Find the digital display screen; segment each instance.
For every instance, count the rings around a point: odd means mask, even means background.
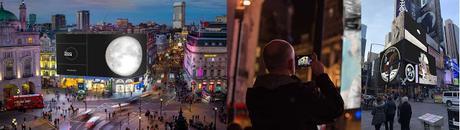
[[[307,67],[311,65],[312,60],[310,55],[299,55],[301,56],[296,56],[296,66],[300,68],[303,67]]]
[[[95,76],[104,77],[129,77],[143,75],[146,71],[147,56],[146,53],[146,46],[147,38],[145,34],[97,34],[93,33],[71,34],[67,34],[56,34],[56,49],[57,73],[61,75]]]

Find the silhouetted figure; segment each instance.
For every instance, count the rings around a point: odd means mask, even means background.
[[[373,118],[372,119],[372,125],[376,126],[375,127],[375,130],[380,130],[381,125],[386,122],[385,108],[385,101],[383,101],[382,97],[377,97],[375,104],[374,102],[374,107],[372,111]]]
[[[401,102],[403,102],[399,105],[398,110],[398,114],[399,118],[398,121],[401,125],[401,130],[410,130],[410,126],[409,126],[412,113],[411,106],[408,102],[408,97],[404,96],[406,97],[402,97]]]
[[[318,61],[315,54],[312,57],[312,62],[311,66],[313,71],[313,78],[315,83],[305,83],[295,76],[295,55],[293,47],[287,42],[282,40],[273,40],[264,47],[263,54],[263,60],[270,74],[258,76],[256,80],[253,88],[248,88],[246,98],[247,105],[253,129],[258,130],[316,130],[318,124],[332,122],[334,118],[338,117],[343,113],[344,105],[343,100],[328,76],[324,71],[323,64]]]
[[[385,111],[386,116],[385,129],[388,130],[393,130],[393,126],[394,118],[396,111],[396,106],[395,102],[394,102],[392,97],[391,96],[387,98],[387,101],[385,107],[386,110]]]

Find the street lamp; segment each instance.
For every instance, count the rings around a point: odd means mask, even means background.
[[[162,116],[162,110],[163,100],[164,99],[160,98],[160,116]]]
[[[129,123],[130,121],[129,122],[130,112],[127,113],[128,119],[128,125],[129,127]]]
[[[217,109],[218,111],[217,107],[214,107],[215,114],[214,125],[214,130],[216,130],[217,118]]]
[[[139,130],[141,129],[141,115],[139,115]]]
[[[84,102],[85,108],[85,112],[87,109],[86,97],[83,102]]]

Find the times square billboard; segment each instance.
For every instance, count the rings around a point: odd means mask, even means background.
[[[427,3],[423,5],[423,6],[420,10],[420,14],[417,19],[417,23],[421,23],[424,27],[427,32],[436,42],[440,43],[444,41],[443,34],[443,24],[442,26],[443,21],[441,17],[440,6],[440,1],[438,0],[427,0]]]
[[[390,47],[386,49],[381,53],[381,57],[378,78],[379,76],[379,85],[385,85],[389,81],[390,85],[404,86],[409,85],[416,84],[433,85],[437,85],[436,67],[435,58],[422,49],[405,39],[404,39]]]
[[[57,73],[61,75],[89,76],[123,78],[140,76],[146,73],[147,61],[147,57],[146,48],[147,38],[146,34],[119,34],[111,33],[107,34],[101,33],[58,33],[56,36],[56,49]]]
[[[441,17],[440,6],[439,0],[394,0],[396,1],[395,8],[395,17],[399,16],[399,13],[403,11],[409,13],[412,18],[418,23],[422,24],[428,35],[432,37],[437,43],[442,43],[440,42],[444,41],[443,34],[443,27],[442,23],[443,21]],[[435,49],[439,51],[437,47]]]

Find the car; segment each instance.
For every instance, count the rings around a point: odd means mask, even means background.
[[[448,116],[447,116],[448,118],[449,130],[458,130],[460,125],[459,124],[459,107],[457,106],[451,106],[453,107],[448,107],[447,110]]]
[[[97,126],[95,125],[101,121],[101,118],[99,116],[95,116],[93,117],[92,117],[86,122],[85,127],[88,128],[93,128],[95,126]]]
[[[457,91],[444,91],[443,93],[442,102],[446,104],[446,105],[450,107],[450,106],[454,105],[458,106],[459,104],[459,92]]]
[[[81,120],[85,120],[89,118],[93,113],[94,111],[91,109],[89,109],[81,113],[76,116],[76,119]]]

